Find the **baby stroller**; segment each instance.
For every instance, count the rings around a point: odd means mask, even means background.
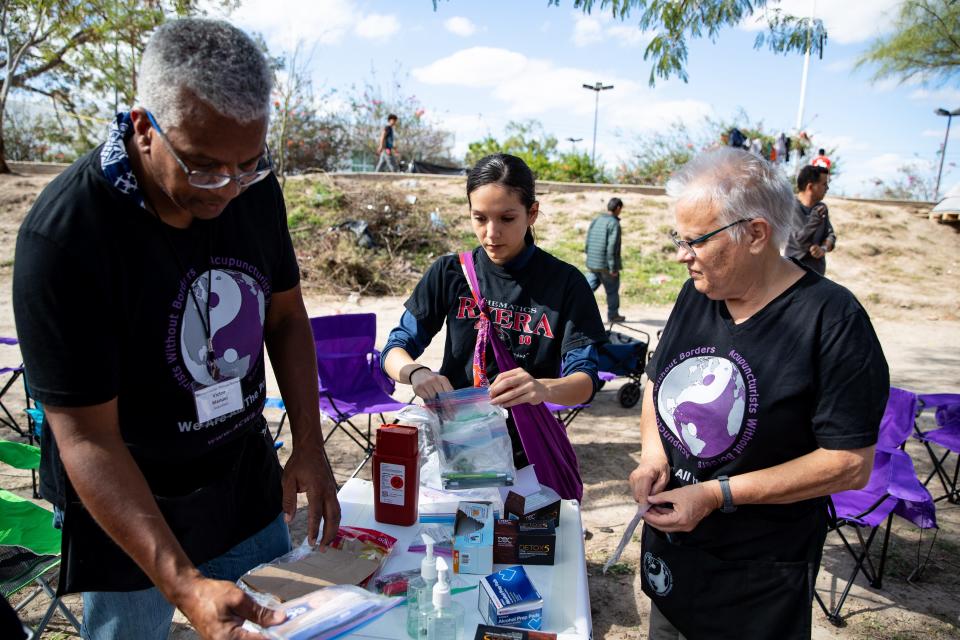
[[[651,336],[646,332],[622,323],[613,323],[607,331],[608,342],[598,346],[599,364],[600,371],[610,372],[619,377],[626,377],[631,379],[617,391],[617,399],[623,408],[633,408],[641,399],[641,380],[647,360],[647,351]],[[618,325],[630,333],[613,330],[614,325]]]

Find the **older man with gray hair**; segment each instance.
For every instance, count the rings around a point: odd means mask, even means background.
[[[152,35],[142,58],[137,106],[117,116],[105,143],[76,162],[43,191],[21,227],[16,248],[13,305],[31,390],[47,411],[42,440],[41,487],[63,529],[60,593],[83,593],[83,636],[90,639],[167,638],[175,606],[182,610],[203,638],[256,637],[241,630],[244,619],[267,625],[280,622],[283,615],[260,607],[233,584],[242,573],[289,550],[288,524],[296,510],[298,492],[308,494],[308,537],[328,544],[337,532],[340,515],[334,478],[323,448],[312,335],[299,286],[299,272],[287,226],[283,197],[265,143],[273,78],[262,52],[246,34],[224,22],[188,18],[164,24]],[[291,420],[294,449],[282,470],[261,416],[266,393],[264,343],[267,347]]]
[[[810,638],[812,595],[826,531],[826,495],[866,485],[872,466],[874,448],[889,389],[888,367],[868,316],[851,292],[779,254],[790,232],[794,208],[792,188],[770,163],[744,150],[725,147],[697,156],[667,183],[675,214],[677,258],[691,275],[682,288],[647,371],[649,380],[642,403],[640,463],[629,477],[634,498],[646,511],[642,547],[642,587],[651,599],[650,639]]]

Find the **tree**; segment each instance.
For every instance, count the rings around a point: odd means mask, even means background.
[[[152,0],[145,2],[134,0],[3,0],[0,4],[0,173],[9,173],[4,146],[3,123],[9,96],[15,90],[48,97],[58,114],[64,112],[73,122],[80,140],[89,144],[91,132],[100,128],[96,114],[102,110],[104,97],[111,98],[113,107],[132,102],[136,83],[135,70],[149,33],[165,20],[167,14],[188,15],[198,11],[196,0]],[[234,6],[230,0],[220,0],[224,7]]]
[[[396,146],[400,159],[427,161],[442,164],[458,164],[451,159],[453,136],[451,132],[440,128],[428,117],[426,108],[415,95],[405,95],[402,83],[396,72],[388,91],[384,90],[374,76],[361,87],[353,86],[347,98],[350,106],[349,124],[350,130],[348,152],[375,158],[377,146],[388,115],[398,115],[399,121],[396,127]]]
[[[752,16],[756,10],[775,4],[777,0],[639,0],[573,0],[573,7],[589,14],[598,5],[601,12],[608,9],[614,18],[625,22],[634,11],[639,12],[638,28],[655,34],[644,52],[644,60],[651,59],[653,64],[648,83],[653,86],[657,77],[665,80],[675,75],[686,82],[687,40],[707,36],[713,43],[723,28],[737,26]],[[826,31],[821,21],[793,16],[773,7],[767,13],[767,33],[760,33],[755,40],[754,48],[761,48],[765,43],[773,51],[779,53],[804,53],[809,46],[812,54],[821,54],[826,41]],[[562,0],[548,0],[548,6],[560,6]],[[434,11],[439,0],[433,0]]]
[[[473,165],[484,156],[495,153],[507,153],[523,159],[538,180],[550,180],[574,182],[601,182],[605,180],[602,168],[593,164],[588,154],[575,152],[559,153],[557,149],[557,140],[555,136],[546,133],[541,124],[537,120],[510,121],[505,128],[506,137],[501,142],[489,134],[481,140],[470,143],[465,161],[469,165]]]
[[[874,81],[893,77],[902,81],[917,79],[929,84],[942,85],[959,76],[960,68],[960,3],[956,0],[908,0],[901,5],[897,19],[889,36],[876,39],[857,62],[857,68],[875,67]]]

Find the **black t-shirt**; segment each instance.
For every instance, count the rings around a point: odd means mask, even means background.
[[[262,410],[265,397],[263,326],[273,292],[292,289],[300,277],[287,227],[282,192],[273,175],[254,185],[232,201],[217,219],[195,221],[187,230],[167,226],[108,182],[100,167],[100,148],[79,159],[42,192],[22,225],[17,241],[13,288],[16,323],[31,393],[40,403],[68,407],[91,406],[117,397],[121,434],[156,495],[183,495],[217,478],[236,461],[244,434],[263,427]],[[242,410],[198,425],[193,390],[214,383],[205,365],[206,341],[205,323],[208,300],[215,359],[223,377],[240,377],[244,403]],[[62,506],[64,498],[64,475],[50,431],[43,432],[42,490],[48,500]]]
[[[480,247],[472,250],[481,296],[486,299],[491,315],[491,323],[498,327],[500,337],[508,346],[518,365],[536,378],[556,378],[560,374],[563,355],[573,349],[604,342],[606,336],[593,295],[583,275],[574,267],[537,248],[523,269],[511,272],[493,263]],[[473,386],[472,369],[479,313],[456,254],[440,257],[429,269],[404,305],[432,337],[447,323],[447,330],[443,361],[440,371],[456,389]],[[492,380],[497,372],[492,346],[488,346],[486,359],[488,376]]]
[[[882,350],[865,310],[848,290],[806,269],[802,278],[746,321],[735,325],[723,301],[714,301],[699,293],[690,279],[683,287],[646,373],[653,382],[658,430],[671,466],[670,488],[772,467],[818,449],[855,449],[875,444],[889,389],[889,374]],[[724,559],[768,557],[784,560],[802,560],[810,552],[809,541],[818,538],[825,497],[784,505],[742,505],[732,514],[713,512],[684,538]]]

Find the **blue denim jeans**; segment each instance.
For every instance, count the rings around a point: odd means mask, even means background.
[[[593,291],[596,291],[602,283],[606,294],[607,302],[607,314],[608,320],[611,320],[619,315],[619,288],[620,280],[619,276],[615,277],[610,275],[609,271],[588,271],[586,275],[588,283]]]
[[[175,608],[164,597],[156,587],[144,590],[129,592],[83,592],[82,597],[83,603],[82,636],[85,640],[164,640],[168,637]],[[198,566],[202,574],[210,578],[235,582],[245,573],[259,564],[266,563],[291,550],[289,531],[281,513],[271,524],[218,557]]]

